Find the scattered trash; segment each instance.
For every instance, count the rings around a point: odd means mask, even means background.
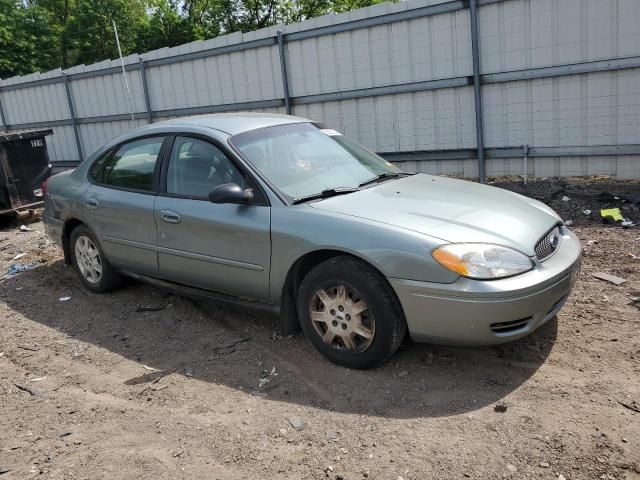
[[[499,403],[494,406],[494,411],[498,413],[505,413],[507,410],[507,405],[502,403]]]
[[[30,228],[25,225],[21,225],[19,228],[19,231],[24,232],[30,232],[34,230]]]
[[[28,393],[32,396],[42,396],[41,392],[28,386],[19,384],[14,382],[14,385],[19,389]]]
[[[620,225],[624,228],[628,228],[632,227],[636,225],[634,222],[627,220],[623,221],[622,221]]]
[[[25,256],[27,254],[25,253],[20,253],[16,255],[15,255],[12,260],[14,261],[19,259]]]
[[[142,365],[144,369],[155,372],[155,371],[159,371],[157,369],[150,367],[146,365]]]
[[[44,377],[38,377],[30,380],[30,382],[38,382],[43,380],[47,378],[47,376],[42,376]]]
[[[398,377],[404,377],[409,375],[409,372],[407,371],[403,371],[398,374]]]
[[[69,296],[64,296],[66,297],[60,297],[59,300],[61,302],[65,302],[71,299],[73,297]]]
[[[619,208],[612,208],[610,209],[601,209],[600,214],[604,222],[614,223],[619,221],[623,221],[624,219]]]
[[[587,209],[585,210],[583,210],[583,214],[588,215],[586,216],[591,215],[592,211],[593,210]]]
[[[265,377],[260,379],[258,384],[258,388],[262,388],[265,385],[271,381],[269,379]]]
[[[571,219],[567,220],[564,222],[566,226],[569,226],[573,224],[573,220],[569,220]]]
[[[228,354],[232,353],[237,350],[235,347],[240,344],[246,342],[251,339],[247,337],[243,337],[236,340],[223,345],[217,346],[213,348],[214,353],[219,354]]]
[[[633,401],[630,403],[619,402],[620,404],[626,408],[635,412],[640,413],[640,405],[635,401]]]
[[[327,431],[326,434],[327,439],[330,440],[336,440],[338,437],[338,433],[334,431]]]
[[[291,425],[295,430],[299,431],[303,430],[306,426],[306,422],[300,417],[296,416],[292,416],[288,418],[288,420]]]
[[[39,351],[39,348],[22,345],[18,345],[17,348],[24,350],[35,352]]]
[[[63,432],[63,433],[58,436],[62,438],[64,437],[72,435],[72,432]]]
[[[569,197],[565,195],[565,196],[562,197],[562,201],[568,202],[570,199]]]
[[[154,312],[163,310],[167,308],[167,304],[162,306],[143,306],[137,307],[135,311],[138,312]]]
[[[20,263],[12,264],[8,269],[7,273],[11,276],[15,275],[22,272],[29,270],[35,267],[37,263],[33,262],[25,263],[27,264]]]
[[[606,281],[607,281],[616,285],[621,285],[621,284],[626,282],[626,280],[620,277],[619,277],[602,272],[597,272],[592,274],[593,277]]]
[[[189,377],[193,377],[194,375],[194,371],[192,367],[186,367],[184,368],[185,376]]]

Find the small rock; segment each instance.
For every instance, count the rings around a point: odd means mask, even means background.
[[[508,470],[513,473],[517,472],[517,467],[511,464],[507,464],[506,466],[507,470]]]
[[[288,418],[288,420],[291,425],[295,430],[299,431],[303,430],[306,426],[306,422],[300,417],[296,416],[292,416]]]
[[[561,474],[559,474],[557,480],[566,480],[566,478]]]
[[[549,468],[550,466],[551,465],[547,462],[542,461],[542,462],[539,463],[539,466],[543,468]]]
[[[334,431],[327,431],[326,434],[327,439],[332,440],[334,440],[338,438],[338,433]]]
[[[184,372],[185,372],[185,376],[189,377],[193,377],[194,375],[194,371],[192,367],[185,367]]]
[[[621,439],[623,443],[627,443],[628,441],[626,437],[622,437],[622,439]]]
[[[286,436],[287,433],[287,429],[283,428],[282,427],[279,431],[281,435]]]
[[[494,411],[498,413],[503,413],[507,411],[507,405],[503,403],[499,403],[494,406]]]
[[[571,199],[569,197],[565,195],[565,196],[562,197],[562,201],[567,202]]]
[[[409,372],[407,371],[403,371],[398,374],[398,377],[403,377],[408,376]]]

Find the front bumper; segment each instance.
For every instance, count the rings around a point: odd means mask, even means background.
[[[414,341],[444,344],[471,345],[486,345],[503,343],[526,336],[555,316],[562,307],[578,277],[580,266],[581,245],[575,234],[563,227],[561,243],[555,254],[526,273],[506,279],[483,281],[461,278],[450,284],[440,284],[393,278],[389,279],[403,307],[410,334]]]

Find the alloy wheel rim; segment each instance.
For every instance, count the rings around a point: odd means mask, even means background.
[[[352,353],[360,353],[367,349],[373,341],[375,334],[375,320],[368,304],[356,290],[349,286],[341,283],[327,287],[318,288],[311,297],[309,308],[311,322],[316,332],[322,339],[324,343],[335,349]]]
[[[100,254],[96,246],[89,237],[82,235],[77,238],[75,245],[75,257],[78,268],[81,274],[86,281],[92,284],[96,284],[100,282],[102,275],[102,264]]]

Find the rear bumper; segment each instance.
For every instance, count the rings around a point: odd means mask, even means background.
[[[462,278],[451,284],[439,284],[400,279],[389,279],[403,307],[410,334],[414,341],[445,344],[472,345],[487,345],[508,342],[527,335],[548,321],[562,308],[579,274],[581,246],[575,234],[563,227],[561,245],[553,256],[535,267],[532,271],[510,278],[491,281],[480,281]]]

